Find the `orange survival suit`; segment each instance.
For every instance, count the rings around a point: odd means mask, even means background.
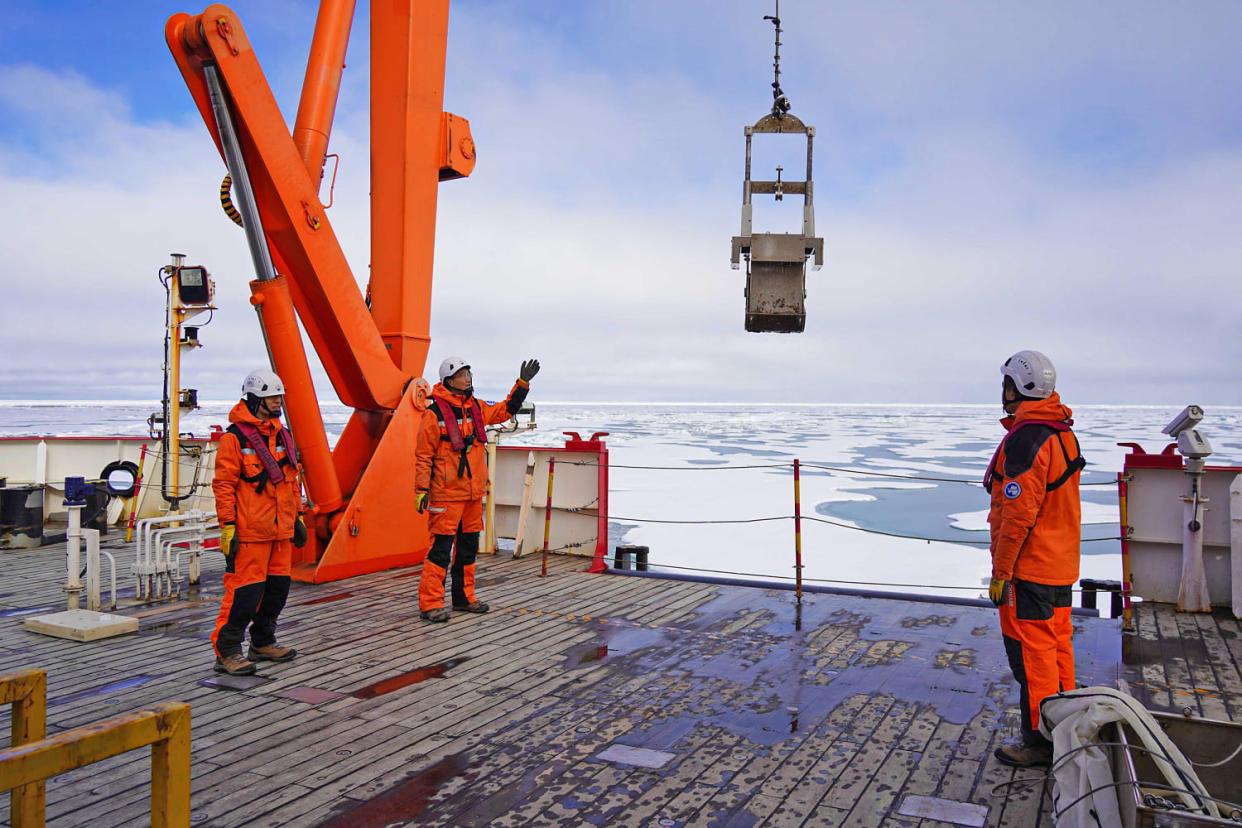
[[[230,410],[229,419],[233,426],[223,434],[219,442],[212,485],[219,524],[235,523],[238,542],[237,554],[226,557],[223,600],[211,642],[220,658],[240,653],[245,631],[249,625],[252,647],[274,645],[277,619],[286,602],[291,582],[292,541],[296,521],[302,511],[302,500],[293,443],[278,419],[264,420],[253,415],[242,399]],[[270,456],[279,464],[284,480],[273,482],[257,450],[248,441],[238,424],[262,439]]]
[[[422,613],[443,607],[444,585],[451,564],[453,606],[459,608],[475,603],[474,572],[479,540],[478,533],[483,529],[482,500],[487,491],[488,479],[484,426],[504,422],[517,414],[528,392],[529,384],[519,378],[504,401],[492,403],[454,393],[440,382],[435,385],[419,428],[416,453],[416,489],[427,492],[430,512],[429,527],[434,539],[423,566],[419,589],[419,606]]]
[[[1054,391],[1047,399],[1021,401],[1013,416],[1000,420],[1007,431],[989,467],[984,483],[992,498],[988,520],[991,533],[992,578],[1011,582],[1004,603],[998,608],[1008,661],[1020,688],[1023,737],[1030,743],[1038,732],[1041,700],[1050,695],[1075,688],[1071,614],[1071,589],[1079,575],[1081,527],[1079,476],[1084,463],[1076,437],[1070,429],[1073,414]]]

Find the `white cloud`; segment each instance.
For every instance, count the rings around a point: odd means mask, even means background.
[[[826,239],[826,267],[808,275],[808,333],[792,336],[743,334],[743,275],[728,268],[729,238],[737,231],[744,122],[761,114],[771,35],[750,5],[676,7],[657,20],[650,4],[578,11],[573,22],[613,28],[568,33],[521,17],[531,12],[491,3],[454,6],[446,108],[470,119],[480,158],[474,176],[440,187],[430,365],[452,350],[477,364],[481,388],[503,390],[526,355],[543,360],[538,392],[547,398],[817,401],[988,401],[998,383],[997,363],[1017,347],[1041,347],[1056,359],[1068,402],[1242,403],[1234,378],[1242,350],[1231,330],[1242,309],[1236,283],[1236,194],[1242,186],[1242,146],[1218,137],[1222,117],[1200,101],[1239,79],[1219,32],[1167,21],[1159,7],[1142,6],[1111,39],[1102,12],[964,4],[938,8],[787,5],[787,85],[799,114],[816,126],[818,230]],[[0,346],[11,358],[0,374],[4,396],[83,396],[83,381],[99,382],[101,397],[157,393],[162,295],[153,273],[175,249],[207,265],[217,280],[220,311],[184,370],[208,397],[227,396],[262,351],[245,287],[252,274],[242,235],[220,212],[214,194],[224,168],[188,98],[179,122],[151,122],[115,93],[70,72],[0,66],[0,104],[31,138],[0,146],[1,281]],[[1115,105],[1151,156],[1125,168],[1084,166],[1083,156],[1057,154],[1054,130],[1023,132],[1049,100],[1061,101],[1053,117],[1073,125],[1077,104],[1067,92],[1092,69],[1158,83],[1159,100],[1180,95],[1184,123],[1149,131],[1159,116],[1125,95]],[[342,161],[330,218],[360,282],[368,264],[365,23],[358,21],[332,142]],[[696,14],[712,14],[720,32],[690,26]],[[740,93],[734,79],[746,71],[760,78]],[[284,78],[301,72],[282,63],[267,74]],[[1200,81],[1221,69],[1205,92]]]

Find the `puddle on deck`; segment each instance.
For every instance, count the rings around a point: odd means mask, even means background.
[[[432,678],[443,678],[447,671],[469,660],[470,656],[458,656],[439,663],[422,667],[393,676],[359,689],[350,694],[355,698],[364,699],[374,698]]]

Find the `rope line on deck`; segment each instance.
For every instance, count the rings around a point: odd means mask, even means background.
[[[803,469],[814,469],[831,471],[851,475],[862,475],[907,480],[956,483],[977,486],[982,485],[979,479],[954,478],[901,474],[827,465],[807,462],[800,464]],[[608,463],[607,468],[672,471],[720,471],[787,468],[792,469],[794,465],[790,462],[783,463],[700,466],[663,466]],[[565,465],[592,466],[600,467],[599,461],[560,461]],[[1089,486],[1112,486],[1117,484],[1115,480],[1092,482],[1080,482],[1080,487]]]

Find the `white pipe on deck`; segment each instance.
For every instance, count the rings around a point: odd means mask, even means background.
[[[86,541],[86,582],[87,610],[96,612],[100,611],[100,583],[99,579],[100,551],[99,531],[95,529],[84,529],[82,533]]]

